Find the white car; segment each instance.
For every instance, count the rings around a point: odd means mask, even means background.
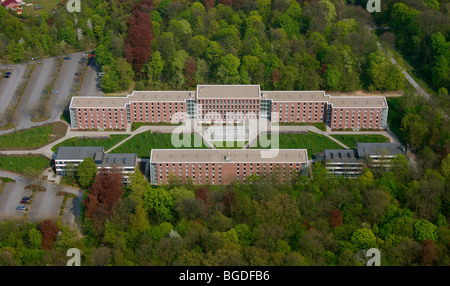
[[[59,90],[55,90],[57,89],[53,90],[52,89],[52,93],[54,93],[59,94]]]

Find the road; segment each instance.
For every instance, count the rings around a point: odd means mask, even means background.
[[[397,63],[390,53],[385,50],[377,39],[376,38],[377,43],[377,47],[386,55],[391,62],[392,64],[396,65],[400,68],[402,73],[405,77],[408,82],[414,87],[419,94],[423,96],[428,100],[430,99],[430,95],[422,88],[420,86],[403,68],[402,66]],[[386,30],[390,29],[390,27],[365,27],[371,30]]]

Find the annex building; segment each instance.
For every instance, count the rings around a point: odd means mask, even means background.
[[[135,122],[162,123],[179,123],[190,119],[205,123],[228,122],[240,122],[246,119],[265,119],[287,123],[306,123],[323,122],[332,129],[350,129],[354,130],[365,129],[377,130],[386,128],[388,112],[387,102],[385,96],[331,96],[322,91],[261,91],[259,85],[198,85],[196,91],[133,91],[129,96],[115,97],[98,97],[82,96],[72,97],[69,108],[70,112],[71,128],[76,129],[115,129],[124,130],[131,124]]]
[[[234,181],[239,181],[244,182],[252,175],[258,175],[264,177],[273,176],[281,182],[287,180],[291,179],[294,174],[301,175],[307,174],[308,168],[308,159],[307,150],[303,149],[278,149],[276,150],[252,149],[152,149],[150,157],[149,176],[151,184],[156,185],[167,184],[171,178],[175,179],[182,182],[190,178],[193,184],[201,185],[202,184],[229,184]]]
[[[104,147],[59,147],[55,159],[55,164],[56,174],[64,176],[69,172],[75,170],[71,168],[78,166],[85,159],[89,157],[93,159],[96,164],[99,171],[104,168],[108,170],[113,168],[120,172],[123,176],[123,183],[127,185],[130,183],[130,174],[135,172],[137,165],[137,154],[133,153],[104,153]]]
[[[404,154],[404,150],[401,143],[357,143],[355,149],[325,149],[323,153],[318,155],[318,161],[322,161],[332,177],[341,176],[352,178],[359,177],[364,171],[365,167],[370,167],[374,169],[388,170],[391,166],[391,162],[394,157],[400,154]]]

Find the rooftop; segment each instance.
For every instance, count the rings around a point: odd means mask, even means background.
[[[282,149],[276,150],[266,149],[184,149],[152,149],[150,160],[153,163],[232,163],[249,163],[253,162],[258,163],[307,163],[308,159],[307,154],[307,150],[303,149]],[[271,152],[273,151],[275,156],[264,156]],[[278,154],[274,152],[279,151]]]
[[[98,153],[103,153],[105,148],[101,147],[59,147],[57,153],[56,159],[54,160],[84,160],[85,158],[90,157],[94,159],[94,157],[98,156]]]
[[[137,154],[133,153],[105,153],[101,164],[99,164],[99,167],[109,167],[113,165],[120,167],[134,167],[136,164],[137,158]]]
[[[329,96],[328,102],[332,103],[334,108],[353,107],[365,107],[363,108],[370,107],[387,107],[387,103],[384,96]]]
[[[242,98],[255,99],[260,98],[260,85],[197,85],[197,98],[202,99],[202,98],[213,99]]]
[[[104,153],[104,147],[59,147],[57,153],[56,160],[79,161],[83,160],[89,157],[93,158],[96,163],[99,167],[109,167],[112,165],[116,165],[119,167],[125,167],[129,166],[132,167],[136,165],[137,158],[137,154],[133,153]]]
[[[325,95],[324,91],[263,91],[262,94],[263,98],[271,99],[275,101],[327,101],[329,97]]]
[[[340,160],[338,161],[345,160],[356,160],[357,158],[356,150],[354,149],[325,149],[324,152],[324,159],[327,160]]]
[[[363,107],[387,107],[387,103],[384,96],[363,96],[341,95],[334,96],[326,95],[324,91],[264,91],[260,92],[260,85],[197,85],[197,91],[133,91],[132,95],[116,97],[106,97],[98,96],[94,97],[86,96],[80,96],[72,97],[70,107],[75,108],[124,108],[127,103],[145,101],[161,101],[165,102],[176,101],[182,102],[191,98],[206,99],[236,99],[240,98],[249,99],[256,99],[263,98],[270,99],[274,101],[307,101],[328,102],[332,104],[334,108],[341,108],[348,107],[352,108]]]
[[[373,156],[394,156],[399,154],[403,154],[404,152],[402,144],[398,143],[357,143],[356,145],[356,149],[360,158],[362,157]]]

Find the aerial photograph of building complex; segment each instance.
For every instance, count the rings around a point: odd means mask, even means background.
[[[450,266],[450,7],[449,0],[241,0],[3,0],[0,9],[0,266],[157,266],[172,271],[171,280],[213,283],[230,280],[282,281],[278,266],[286,267],[293,278],[302,266]],[[239,272],[217,270],[216,266],[241,267]]]

